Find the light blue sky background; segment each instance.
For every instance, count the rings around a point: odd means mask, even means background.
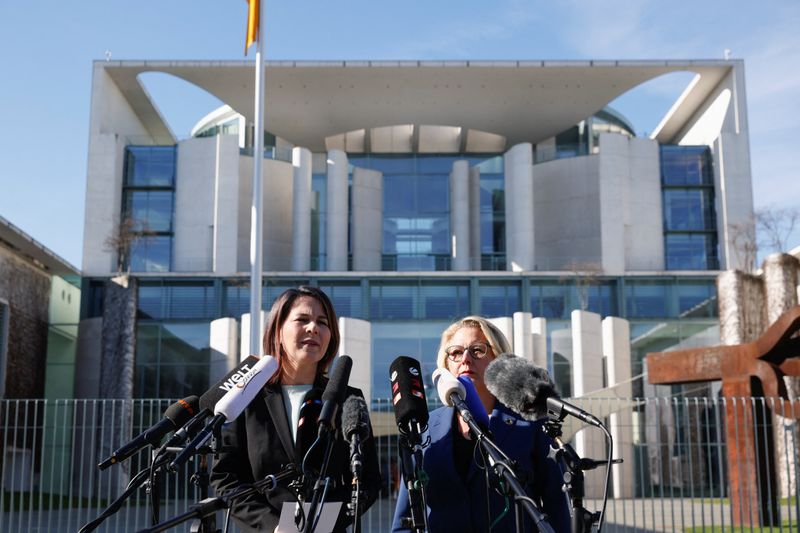
[[[800,0],[767,1],[562,0],[426,1],[383,2],[377,1],[267,0],[267,59],[511,59],[720,59],[729,48],[733,57],[745,59],[755,207],[800,207],[800,181],[797,124],[800,117]],[[0,1],[0,118],[0,214],[79,268],[81,263],[92,60],[103,60],[108,50],[112,59],[183,60],[242,59],[247,7],[245,0],[95,0],[27,2],[6,0]],[[153,74],[144,80],[176,135],[184,138],[198,119],[218,105],[214,99],[182,82]],[[678,74],[639,87],[613,104],[633,122],[639,134],[652,131],[691,76]],[[800,231],[788,244],[800,245]]]

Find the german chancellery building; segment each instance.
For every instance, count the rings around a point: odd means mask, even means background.
[[[388,397],[388,364],[399,355],[411,355],[432,370],[440,333],[453,319],[470,314],[547,319],[538,334],[547,351],[546,360],[563,389],[570,387],[570,360],[556,348],[575,308],[629,321],[633,375],[639,374],[644,354],[682,344],[719,344],[715,275],[742,262],[734,231],[752,221],[753,205],[743,64],[740,60],[679,61],[317,62],[272,61],[265,64],[265,148],[263,167],[263,307],[268,310],[279,291],[300,284],[318,285],[329,294],[340,317],[349,317],[343,350],[369,354],[353,370],[374,398]],[[111,336],[124,345],[121,378],[133,397],[180,397],[203,392],[246,347],[249,327],[251,193],[253,168],[253,63],[241,61],[97,61],[93,74],[83,259],[82,310],[76,384],[77,396],[94,397],[108,384],[102,344]],[[199,120],[189,139],[175,138],[138,78],[149,71],[169,74],[205,90],[226,105]],[[697,75],[649,137],[637,137],[627,119],[608,106],[616,97],[662,75],[687,71]],[[129,310],[109,319],[109,279],[128,271]]]

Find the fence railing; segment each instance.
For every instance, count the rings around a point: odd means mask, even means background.
[[[614,466],[605,531],[736,531],[731,524],[743,522],[733,515],[730,490],[731,470],[756,469],[759,497],[773,500],[772,516],[755,518],[754,523],[775,523],[773,531],[798,531],[800,508],[797,496],[799,403],[768,399],[737,399],[751,408],[756,425],[748,427],[733,419],[737,431],[756,434],[754,456],[743,459],[741,464],[728,465],[726,435],[726,400],[710,398],[639,398],[635,399],[597,399],[581,403],[584,408],[604,418],[614,438],[614,456],[625,459],[623,464]],[[147,450],[101,472],[96,465],[122,444],[161,419],[171,400],[0,400],[0,532],[76,531],[99,515],[123,491],[131,478],[150,463]],[[390,401],[374,399],[372,417],[384,481],[380,498],[363,519],[363,531],[389,531],[397,492],[397,439]],[[162,520],[184,512],[190,504],[200,499],[198,488],[189,481],[198,466],[191,462],[175,474],[160,476],[160,515]],[[105,521],[98,531],[137,531],[151,525],[149,493],[139,488],[119,511]],[[582,457],[605,458],[606,448],[602,433],[567,422],[563,430]],[[605,476],[603,467],[586,473],[587,509],[598,510]]]

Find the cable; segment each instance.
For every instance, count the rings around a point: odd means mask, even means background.
[[[608,444],[608,453],[606,469],[606,480],[604,489],[603,502],[598,522],[598,526],[597,533],[600,533],[604,522],[606,508],[609,488],[613,454],[613,439],[605,425],[600,425],[607,438]]]

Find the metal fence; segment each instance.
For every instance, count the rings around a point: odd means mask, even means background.
[[[743,421],[734,419],[736,432],[751,432],[757,447],[740,463],[728,465],[726,436],[726,400],[707,398],[644,398],[627,400],[599,399],[582,403],[584,408],[604,418],[614,438],[614,456],[624,458],[624,464],[614,466],[605,531],[740,531],[731,525],[745,521],[774,523],[774,531],[798,531],[800,508],[797,497],[799,404],[779,400],[739,399],[752,416]],[[0,532],[76,531],[95,518],[122,493],[131,477],[150,463],[146,450],[126,461],[101,472],[96,465],[113,450],[161,419],[170,400],[0,400],[0,475],[3,483],[0,495]],[[373,400],[373,422],[384,480],[380,498],[363,520],[363,531],[390,531],[397,484],[397,442],[390,402]],[[160,485],[160,515],[162,520],[182,513],[201,496],[189,479],[199,466],[191,462],[177,473],[163,476]],[[739,475],[751,465],[757,472],[759,498],[773,502],[769,517],[735,517],[730,492],[731,468]],[[148,492],[139,488],[119,511],[105,521],[98,531],[137,531],[150,526],[151,510]],[[605,458],[606,446],[601,431],[567,424],[563,430],[582,457]],[[605,476],[603,467],[586,472],[587,509],[599,509]],[[188,524],[174,529],[186,532]]]

